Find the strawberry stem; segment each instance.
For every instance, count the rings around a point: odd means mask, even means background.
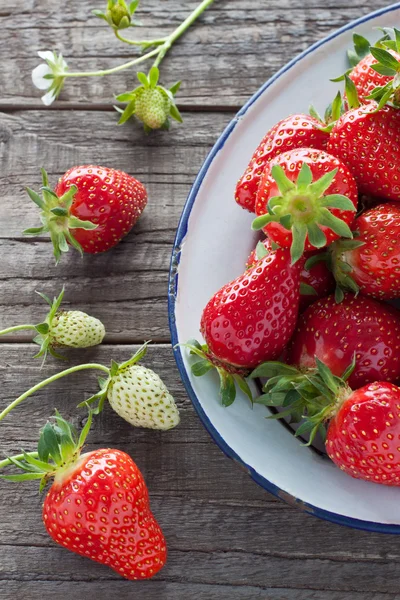
[[[61,378],[79,371],[90,369],[96,369],[101,370],[109,376],[110,372],[110,369],[103,365],[95,363],[87,363],[89,364],[78,365],[60,372],[48,378],[37,384],[25,392],[7,406],[0,414],[0,421],[4,419],[8,414],[10,412],[23,401],[30,396],[49,384],[56,381]]]
[[[35,330],[36,332],[36,327],[35,325],[27,324],[22,324],[24,325],[13,326],[0,331],[0,336],[19,331],[24,330]]]

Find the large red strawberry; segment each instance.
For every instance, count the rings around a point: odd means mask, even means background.
[[[280,121],[268,131],[254,153],[246,170],[236,185],[235,199],[238,204],[251,212],[255,212],[255,204],[257,191],[264,168],[271,159],[284,152],[292,149],[305,146],[322,150],[326,148],[329,135],[321,129],[322,125],[317,119],[305,114],[294,114]]]
[[[388,382],[373,382],[355,391],[345,387],[340,387],[337,396],[338,402],[332,412],[327,432],[326,447],[328,455],[342,470],[353,477],[382,484],[396,486],[400,486],[400,451],[399,447],[400,431],[400,388]]]
[[[399,172],[400,156],[400,111],[389,106],[385,106],[377,112],[376,102],[370,102],[369,104],[350,110],[341,117],[333,127],[328,144],[328,152],[336,156],[347,165],[355,177],[360,192],[393,200],[400,200],[400,176]]]
[[[335,157],[324,152],[306,148],[301,148],[278,156],[268,163],[259,186],[256,203],[256,214],[260,216],[253,221],[253,229],[263,229],[270,239],[281,247],[290,247],[293,262],[299,259],[303,252],[326,246],[339,237],[353,237],[349,225],[354,219],[358,200],[357,187],[354,178],[348,168]]]
[[[294,331],[298,314],[300,295],[300,274],[304,261],[300,261],[294,266],[290,264],[290,252],[286,249],[278,249],[272,251],[242,275],[224,286],[209,300],[202,314],[200,329],[206,343],[203,347],[193,339],[185,345],[201,359],[192,365],[192,370],[195,375],[202,375],[214,366],[218,370],[221,381],[221,395],[224,406],[231,404],[235,398],[235,381],[251,399],[251,393],[243,378],[249,371],[263,361],[278,358]]]
[[[151,578],[162,568],[166,561],[166,546],[163,534],[150,509],[148,492],[143,476],[130,456],[118,450],[102,449],[80,454],[91,423],[91,414],[78,440],[71,425],[56,412],[55,424],[47,423],[41,434],[37,453],[24,454],[9,460],[26,472],[20,475],[2,476],[13,481],[32,479],[40,479],[42,489],[50,479],[55,478],[45,498],[43,508],[43,521],[47,531],[54,541],[67,549],[110,567],[127,579],[134,580]]]
[[[351,362],[355,353],[356,359],[356,367],[349,380],[351,387],[356,388],[374,381],[395,381],[400,378],[400,313],[391,307],[380,303],[370,298],[356,297],[348,293],[340,304],[336,302],[334,295],[319,300],[309,307],[300,317],[290,347],[288,362],[302,369],[315,367],[315,357],[324,362],[334,374],[340,376]]]
[[[353,223],[353,228],[356,232],[355,238],[350,242],[339,240],[330,247],[332,269],[339,287],[344,290],[359,291],[363,294],[381,299],[392,299],[400,297],[400,203],[390,203],[381,204],[362,213]]]
[[[131,229],[143,211],[147,203],[147,192],[140,182],[124,172],[108,168],[89,165],[73,167],[60,178],[54,192],[48,186],[47,174],[43,171],[43,193],[42,197],[30,189],[27,190],[31,198],[41,209],[42,227],[30,229],[23,232],[28,235],[37,235],[49,231],[54,247],[54,252],[57,262],[63,252],[67,252],[70,244],[81,252],[94,253],[104,252],[115,246]]]
[[[329,269],[325,260],[317,261],[309,268],[304,266],[300,275],[300,313],[304,310],[317,299],[325,296],[331,293],[335,287],[335,281],[331,271]],[[268,237],[259,242],[248,258],[246,267],[250,268],[270,252],[273,251],[273,246]],[[317,255],[321,252],[319,250],[304,257],[307,259]]]

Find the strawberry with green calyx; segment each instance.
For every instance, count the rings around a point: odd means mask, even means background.
[[[400,271],[400,249],[398,241],[400,237],[400,203],[388,202],[374,207],[362,213],[354,222],[355,240],[338,240],[331,245],[328,251],[328,264],[337,282],[337,294],[339,302],[343,297],[343,292],[348,290],[357,294],[359,291],[364,295],[370,296],[383,300],[395,299],[400,297],[399,275]]]
[[[257,192],[256,209],[257,218],[253,222],[252,229],[257,230],[262,229],[279,247],[291,247],[292,264],[298,261],[304,252],[329,245],[332,241],[341,237],[353,237],[349,226],[354,219],[358,201],[357,188],[354,178],[346,165],[330,154],[308,148],[302,148],[278,156],[267,165]]]
[[[201,345],[197,340],[189,340],[186,344],[179,344],[190,351],[190,355],[200,358],[191,364],[191,369],[193,376],[202,376],[212,369],[215,368],[219,376],[220,382],[220,394],[222,405],[226,407],[230,406],[236,400],[236,386],[248,397],[251,403],[253,402],[253,396],[249,386],[245,378],[249,373],[249,369],[243,369],[218,361],[218,359],[210,354],[206,344]]]
[[[98,403],[94,411],[97,415],[103,408],[106,398],[115,412],[125,420],[134,426],[160,430],[166,430],[176,427],[180,421],[179,411],[172,396],[159,376],[152,370],[137,364],[147,353],[147,342],[127,361],[121,364],[112,361],[108,379],[99,378],[100,391],[80,405]]]
[[[28,188],[29,196],[41,210],[42,227],[24,230],[24,234],[36,236],[49,231],[53,246],[54,253],[57,264],[63,252],[68,252],[70,245],[82,254],[83,252],[93,254],[106,251],[117,245],[123,237],[127,235],[140,216],[147,204],[147,191],[140,182],[126,173],[119,170],[92,165],[82,165],[71,168],[60,178],[54,191],[49,188],[46,172],[42,169],[43,183],[42,191],[43,197]]]
[[[104,20],[116,31],[139,25],[141,24],[132,18],[139,4],[139,0],[133,0],[128,6],[125,0],[108,0],[105,13],[99,10],[93,10],[92,13],[96,16]]]
[[[181,82],[178,82],[168,89],[158,84],[159,76],[159,69],[153,65],[147,77],[145,73],[139,72],[137,75],[141,85],[131,92],[124,93],[116,97],[119,102],[127,103],[125,110],[116,109],[122,113],[118,124],[123,124],[134,115],[143,123],[146,132],[157,129],[170,129],[170,118],[182,123],[182,118],[175,102],[175,96],[179,89]]]
[[[74,366],[50,377],[32,387],[7,406],[0,414],[0,420],[4,419],[7,414],[27,398],[49,384],[61,378],[79,371],[91,369],[102,370],[107,376],[99,379],[100,391],[79,406],[98,403],[93,412],[97,415],[103,408],[106,397],[112,408],[123,418],[131,424],[137,427],[143,427],[152,429],[167,430],[179,424],[179,413],[173,398],[169,393],[161,379],[152,370],[136,364],[146,354],[147,342],[136,353],[131,359],[120,365],[113,361],[110,368],[98,363],[92,363]]]
[[[327,256],[325,252],[318,250],[313,253],[306,254],[304,258],[309,257],[306,262],[300,274],[300,313],[304,310],[317,299],[325,296],[331,293],[335,287],[335,281],[333,276],[327,265]],[[258,242],[256,247],[251,253],[246,264],[246,268],[250,268],[255,265],[257,261],[267,256],[269,252],[277,249],[277,246],[266,237],[264,240]]]
[[[148,491],[141,472],[130,456],[120,450],[110,449],[101,449],[81,454],[82,449],[90,429],[92,418],[91,412],[84,428],[78,436],[74,428],[56,411],[53,423],[48,422],[42,430],[36,453],[23,453],[0,462],[0,468],[11,464],[24,472],[20,474],[1,475],[2,479],[16,482],[40,479],[40,491],[44,489],[48,482],[54,480],[44,499],[42,516],[44,525],[49,535],[56,543],[73,552],[110,567],[126,579],[135,580],[152,578],[166,563],[166,542],[160,527],[150,509]]]
[[[36,325],[22,325],[11,327],[0,331],[0,335],[10,334],[22,330],[33,329],[37,334],[33,341],[40,346],[40,352],[34,356],[35,358],[43,356],[45,361],[48,353],[57,358],[64,358],[55,351],[55,348],[62,347],[85,348],[97,345],[101,343],[105,335],[105,329],[100,320],[80,311],[70,311],[59,310],[64,296],[64,288],[59,296],[51,301],[49,297],[42,293],[36,292],[50,305],[50,310],[44,321]]]

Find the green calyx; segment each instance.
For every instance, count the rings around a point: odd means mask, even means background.
[[[352,238],[352,233],[348,225],[342,220],[331,213],[329,208],[357,211],[350,199],[341,194],[323,195],[331,185],[337,173],[337,168],[326,174],[313,183],[311,168],[304,162],[295,183],[289,179],[280,165],[274,165],[271,171],[272,177],[276,181],[280,194],[269,199],[267,206],[267,214],[257,217],[252,224],[252,230],[260,230],[269,223],[276,222],[292,233],[291,255],[293,264],[298,261],[304,253],[306,238],[314,248],[321,248],[326,245],[327,240],[321,226],[327,227],[341,237]]]
[[[249,386],[245,379],[245,375],[243,369],[241,374],[239,369],[235,369],[223,363],[210,355],[206,344],[201,345],[197,340],[189,340],[187,343],[178,345],[188,349],[191,356],[196,356],[200,359],[192,363],[191,368],[192,374],[197,377],[205,375],[206,373],[215,368],[218,373],[220,381],[220,394],[222,405],[226,407],[230,406],[236,400],[236,386],[247,396],[252,404],[253,402],[253,396]]]
[[[130,359],[120,364],[119,364],[112,359],[108,377],[99,377],[98,381],[100,389],[97,393],[78,405],[78,408],[86,406],[90,406],[93,414],[97,415],[103,410],[106,399],[107,401],[108,392],[113,383],[114,378],[130,367],[138,363],[146,354],[148,345],[150,341],[144,343]]]
[[[35,236],[45,233],[49,233],[53,244],[53,249],[57,264],[61,257],[62,253],[68,252],[70,244],[82,254],[83,252],[82,247],[69,230],[74,229],[92,230],[97,228],[97,225],[89,221],[83,221],[72,215],[70,211],[76,192],[78,191],[76,186],[72,185],[64,195],[59,198],[49,186],[48,177],[46,171],[42,168],[42,179],[43,183],[41,196],[30,188],[25,188],[31,199],[41,210],[40,216],[42,223],[41,227],[26,229],[23,233],[24,235]]]
[[[99,10],[93,10],[92,13],[96,16],[104,20],[116,31],[140,25],[140,22],[133,19],[133,16],[139,4],[139,0],[133,0],[129,5],[123,0],[108,0],[106,9],[104,13]]]
[[[40,434],[37,452],[28,453],[24,451],[19,455],[12,457],[0,462],[0,468],[12,464],[24,473],[19,474],[1,475],[2,479],[16,482],[36,479],[40,480],[40,491],[42,491],[49,480],[53,478],[62,478],[63,474],[77,462],[91,426],[93,413],[89,411],[88,419],[79,436],[73,426],[63,418],[56,409],[54,422],[47,422]]]
[[[50,306],[50,310],[47,315],[45,320],[39,324],[34,326],[37,333],[33,341],[40,346],[40,351],[33,357],[36,358],[43,357],[43,363],[46,359],[49,352],[54,357],[65,361],[65,357],[57,353],[54,348],[54,339],[52,335],[52,326],[53,320],[59,312],[64,295],[64,287],[59,295],[52,300],[46,295],[40,292],[36,292]]]
[[[332,273],[336,282],[335,299],[338,304],[343,301],[345,292],[351,292],[358,296],[360,290],[352,275],[353,269],[346,259],[346,254],[363,246],[365,243],[356,239],[338,239],[330,245],[326,252],[310,257],[306,262],[304,267],[308,270],[318,262],[324,261],[328,268]],[[353,232],[354,236],[357,232]]]
[[[148,75],[139,71],[137,75],[141,85],[132,91],[124,93],[115,98],[122,103],[128,103],[124,111],[116,106],[116,110],[122,114],[118,124],[123,124],[129,119],[134,116],[144,124],[144,128],[147,133],[156,129],[164,129],[168,130],[170,126],[170,118],[182,123],[182,117],[175,102],[175,96],[180,88],[181,82],[175,83],[172,87],[168,89],[158,84],[159,78],[159,69],[154,65],[150,70]]]
[[[371,47],[370,50],[371,53],[378,62],[370,66],[372,69],[381,75],[391,77],[391,79],[385,86],[377,86],[367,98],[375,100],[378,104],[377,110],[380,110],[384,105],[388,104],[396,108],[400,108],[400,62],[388,51],[391,50],[400,53],[400,31],[394,28],[394,40],[383,41],[383,47]]]
[[[275,408],[280,407],[284,409],[276,414],[272,414],[267,418],[274,419],[288,418],[290,423],[301,423],[296,432],[296,436],[308,436],[308,441],[306,445],[311,445],[318,432],[324,440],[326,433],[326,424],[337,412],[343,402],[352,392],[346,382],[355,368],[355,357],[352,363],[340,377],[335,376],[324,363],[315,356],[316,368],[302,371],[292,366],[274,361],[263,363],[251,373],[250,378],[268,378],[267,382],[263,388],[263,394],[254,400],[255,403]]]

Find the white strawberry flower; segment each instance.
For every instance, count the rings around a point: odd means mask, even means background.
[[[51,51],[41,51],[37,53],[45,62],[37,66],[32,72],[32,79],[34,86],[41,90],[47,90],[47,93],[42,96],[42,102],[48,107],[59,95],[64,85],[65,73],[68,68],[68,66],[62,55]]]

